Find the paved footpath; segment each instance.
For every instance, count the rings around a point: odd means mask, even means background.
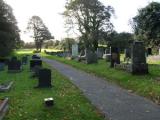
[[[91,102],[91,103],[104,113],[107,120],[160,120],[160,106],[159,106],[148,100],[142,97],[129,93],[128,91],[121,88],[108,82],[101,78],[95,76],[76,69],[70,66],[61,63],[54,60],[44,59],[42,60],[44,61],[56,69],[62,74],[70,79],[72,83],[76,85]]]

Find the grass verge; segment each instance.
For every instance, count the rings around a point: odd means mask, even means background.
[[[7,70],[0,72],[0,83],[3,83],[9,81],[14,81],[12,88],[9,92],[4,93],[0,93],[0,98],[8,97],[10,102],[9,112],[5,118],[4,120],[103,120],[103,117],[91,104],[74,85],[66,78],[57,72],[56,70],[52,69],[52,83],[54,86],[53,88],[45,89],[34,89],[34,88],[37,84],[37,79],[30,78],[29,65],[25,65],[24,68],[23,72],[19,73],[7,73]],[[55,106],[50,108],[46,108],[43,103],[43,99],[48,97],[53,97],[55,100]],[[44,67],[49,67],[48,65],[44,64],[43,63]],[[25,53],[17,55],[20,56]]]

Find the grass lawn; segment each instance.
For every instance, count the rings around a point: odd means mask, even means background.
[[[9,112],[5,118],[4,120],[102,120],[104,119],[101,113],[92,106],[91,104],[75,86],[66,78],[57,72],[56,70],[52,69],[52,82],[54,86],[53,88],[45,89],[37,89],[33,88],[37,85],[37,81],[38,82],[36,78],[32,78],[30,77],[31,73],[29,71],[29,65],[27,65],[26,67],[25,65],[23,72],[19,73],[7,73],[7,71],[4,71],[0,72],[0,82],[2,83],[8,81],[14,81],[12,88],[9,92],[4,93],[0,93],[0,97],[2,98],[7,97],[9,98]],[[43,99],[48,97],[53,97],[55,100],[55,106],[50,108],[46,108],[43,103]],[[20,56],[25,53],[23,52],[19,52],[19,56]],[[42,64],[46,67],[50,67],[45,64]]]
[[[107,80],[116,84],[128,90],[137,94],[148,98],[155,102],[155,103],[160,104],[160,66],[158,65],[149,65],[149,73],[151,74],[146,75],[142,75],[140,76],[131,74],[121,70],[117,70],[113,68],[110,68],[109,65],[111,63],[107,63],[103,60],[99,60],[98,64],[94,64],[86,65],[87,64],[77,62],[73,60],[68,60],[64,58],[60,58],[55,56],[45,55],[47,54],[42,54],[43,56],[48,58],[51,59],[57,60],[66,64],[68,64],[76,68],[83,70],[87,72],[92,73],[98,76],[106,78],[106,80]]]

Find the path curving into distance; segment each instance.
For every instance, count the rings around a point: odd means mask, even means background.
[[[69,78],[71,82],[79,88],[83,93],[91,102],[93,105],[104,113],[107,120],[160,120],[160,106],[157,105],[150,101],[145,98],[139,96],[128,92],[128,91],[121,88],[115,85],[110,83],[103,79],[77,69],[54,60],[48,60],[50,59],[43,58],[44,63],[45,62],[54,68],[58,71],[63,75]]]

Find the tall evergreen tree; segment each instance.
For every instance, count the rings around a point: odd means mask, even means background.
[[[0,0],[0,56],[6,56],[11,53],[11,52],[15,47],[16,49],[16,44],[20,41],[19,30],[18,25],[17,27],[17,22],[14,15],[13,14],[12,8],[2,0]]]

